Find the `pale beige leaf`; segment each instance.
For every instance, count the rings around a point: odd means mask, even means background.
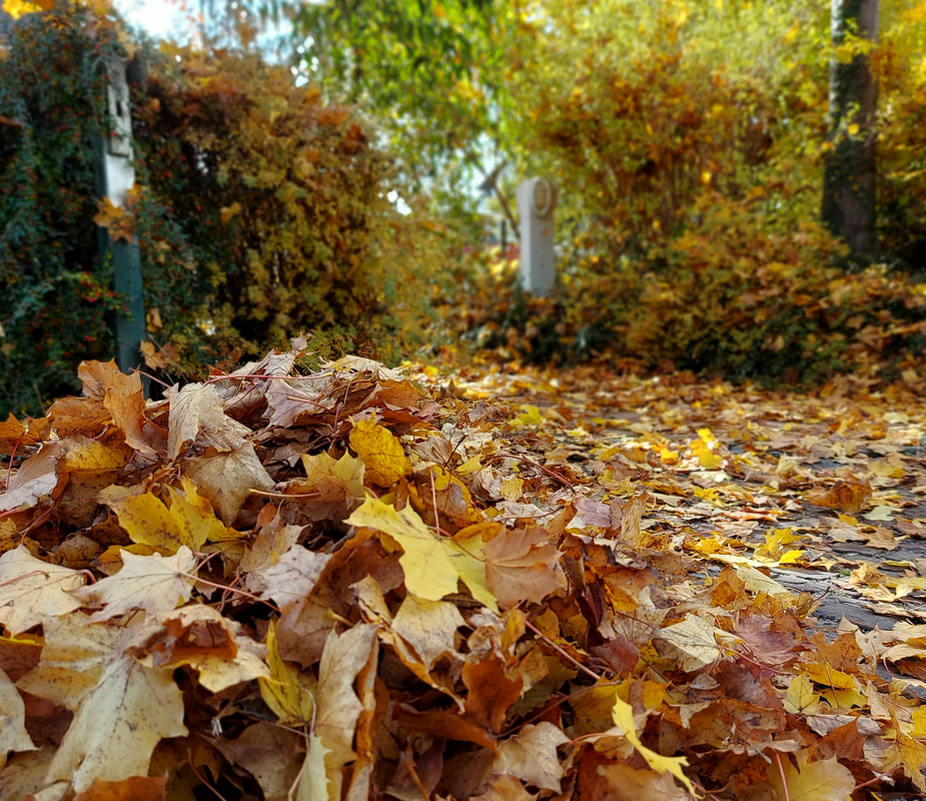
[[[280,382],[268,380],[254,380],[246,377],[261,375],[283,377],[288,375],[292,369],[298,354],[295,350],[283,353],[271,352],[258,362],[249,362],[228,375],[228,379],[216,381],[212,384],[224,401],[226,413],[240,419],[250,411],[263,403],[268,386]]]
[[[378,712],[377,685],[382,683],[379,674],[379,648],[373,647],[367,662],[358,674],[355,687],[363,709],[358,718],[354,744],[357,757],[351,768],[350,782],[343,796],[344,801],[367,801],[373,793],[372,784],[375,770],[380,762],[380,734],[381,716]]]
[[[766,771],[770,793],[769,798],[783,801],[787,797],[798,801],[850,801],[855,787],[855,780],[850,770],[839,763],[835,757],[811,762],[809,750],[803,750],[794,755],[796,766],[791,759],[782,759],[781,763],[788,790],[786,797],[777,763],[773,763],[767,766]]]
[[[388,380],[395,381],[402,381],[405,377],[401,368],[387,368],[381,362],[352,354],[348,354],[332,362],[325,363],[325,367],[332,372],[368,373],[377,380],[384,381]]]
[[[262,658],[266,649],[246,636],[240,636],[235,638],[239,649],[234,659],[224,659],[209,655],[197,658],[190,657],[180,660],[179,664],[188,664],[198,671],[200,684],[213,693],[218,693],[232,686],[267,676],[269,672]]]
[[[188,547],[182,546],[176,553],[166,557],[159,554],[137,555],[125,550],[121,551],[123,566],[117,573],[72,593],[86,603],[103,603],[104,608],[94,613],[90,618],[91,622],[101,622],[135,609],[143,609],[150,616],[155,619],[175,609],[178,603],[190,597],[193,580],[189,575],[195,565],[195,559]]]
[[[43,625],[44,639],[40,662],[17,682],[18,687],[36,696],[47,699],[72,710],[76,710],[84,696],[95,686],[106,665],[112,658],[123,628],[113,625],[98,625],[89,623],[89,616],[81,612],[75,612],[68,615],[46,619]]]
[[[264,586],[262,597],[273,599],[281,608],[304,599],[313,589],[323,569],[330,559],[331,554],[320,553],[298,545],[293,547],[282,556],[276,564],[259,571],[254,574],[261,578]]]
[[[455,641],[456,630],[466,622],[455,605],[448,602],[423,600],[409,594],[402,603],[392,622],[392,629],[410,644],[426,666],[430,668],[436,660],[444,654],[456,652]]]
[[[327,759],[330,753],[319,736],[313,733],[309,738],[309,747],[303,765],[298,787],[295,796],[295,801],[340,801],[340,795],[333,796],[328,779]]]
[[[439,673],[431,674],[430,667],[411,645],[408,641],[398,634],[393,625],[393,619],[378,583],[371,576],[367,576],[350,587],[356,595],[358,605],[365,620],[376,625],[380,641],[390,646],[405,666],[421,680],[454,699],[461,711],[464,709],[464,699],[454,692],[453,679]]]
[[[326,773],[328,777],[328,798],[340,799],[343,779],[343,766],[355,759],[356,755],[352,746],[358,719],[363,707],[353,688],[355,678],[370,658],[373,650],[377,647],[376,626],[369,624],[359,624],[339,635],[332,629],[326,642],[319,668],[316,721],[314,730],[328,751],[325,757]]]
[[[778,582],[763,573],[757,569],[749,566],[744,565],[737,568],[737,577],[742,580],[748,590],[754,593],[765,593],[771,596],[785,595],[790,594],[789,590]]]
[[[666,646],[660,649],[665,655],[676,660],[683,671],[694,671],[711,664],[721,657],[721,649],[717,646],[713,620],[689,612],[682,621],[659,630],[653,639]]]
[[[169,401],[168,434],[168,457],[173,461],[189,445],[214,448],[222,452],[234,451],[242,446],[250,432],[248,428],[224,414],[222,399],[216,389],[208,384],[190,384],[180,389],[172,388],[165,393]]]
[[[24,544],[0,556],[0,621],[12,635],[16,635],[42,622],[47,618],[66,614],[80,607],[82,603],[69,593],[83,586],[86,579],[80,572],[42,561],[33,557]]]
[[[533,801],[536,797],[527,791],[520,780],[508,774],[494,777],[484,792],[477,796],[472,796],[471,801]]]
[[[171,670],[153,670],[140,664],[128,654],[122,654],[108,663],[95,687],[85,695],[66,734],[49,768],[48,780],[67,779],[78,793],[84,790],[97,778],[107,781],[118,781],[135,775],[146,776],[151,753],[161,739],[186,735],[187,731],[183,724],[184,710],[182,695],[173,680]]]
[[[278,514],[273,524],[261,526],[256,536],[249,543],[239,564],[239,570],[246,575],[245,586],[253,592],[261,592],[265,586],[263,580],[256,576],[257,571],[265,570],[274,565],[294,546],[303,528],[302,526],[281,524]]]
[[[0,768],[8,752],[15,751],[29,751],[37,749],[25,728],[25,707],[22,699],[16,687],[10,680],[4,671],[0,670]]]
[[[624,763],[598,765],[596,770],[597,776],[606,787],[612,801],[692,801],[695,797],[676,782],[671,773],[665,772],[661,773],[648,769],[636,769]]]
[[[306,380],[294,381],[271,381],[266,391],[268,424],[272,427],[288,427],[302,423],[305,419],[335,407],[339,401],[330,394],[330,379],[325,376],[309,376]]]
[[[493,767],[496,773],[512,775],[540,788],[560,792],[563,767],[556,749],[570,740],[561,729],[551,723],[544,721],[537,724],[526,724],[517,735],[501,743]]]

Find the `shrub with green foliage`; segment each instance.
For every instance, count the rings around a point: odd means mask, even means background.
[[[206,54],[185,48],[157,61],[137,98],[135,122],[146,182],[153,196],[167,203],[166,213],[179,229],[187,248],[175,270],[194,269],[209,278],[201,319],[217,348],[254,354],[297,333],[322,330],[361,346],[374,342],[388,310],[381,304],[377,266],[372,250],[375,237],[384,236],[386,223],[395,213],[384,196],[388,163],[350,109],[325,105],[314,88],[296,88],[287,69],[266,65],[254,54]],[[161,241],[156,233],[146,247],[154,251]],[[162,258],[174,258],[167,249]]]
[[[438,267],[453,238],[439,224],[399,215],[387,198],[391,165],[353,109],[324,103],[316,89],[296,86],[286,68],[266,65],[257,56],[231,52],[206,52],[162,46],[144,53],[148,74],[132,87],[136,185],[124,210],[94,198],[94,140],[105,134],[103,60],[123,43],[131,47],[118,20],[98,17],[80,6],[62,4],[47,12],[26,14],[17,21],[0,67],[0,275],[9,289],[0,321],[0,411],[34,412],[54,397],[72,391],[77,362],[86,358],[108,358],[113,351],[107,316],[122,302],[111,290],[111,269],[98,263],[96,223],[109,229],[111,236],[137,236],[141,253],[150,363],[176,374],[194,374],[219,361],[227,366],[298,334],[311,334],[321,356],[352,349],[395,359],[401,346],[420,337]]]
[[[105,90],[100,65],[114,43],[105,39],[93,44],[84,33],[84,11],[70,7],[46,15],[30,14],[15,22],[5,49],[0,51],[0,281],[5,289],[0,315],[0,411],[36,408],[75,387],[75,367],[80,358],[105,356],[112,348],[105,315],[119,303],[111,291],[108,270],[96,264],[96,232],[91,220],[95,212],[93,138],[103,132],[102,97]]]

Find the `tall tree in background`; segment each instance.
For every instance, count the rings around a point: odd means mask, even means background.
[[[833,233],[845,240],[853,255],[865,256],[871,253],[875,244],[876,194],[876,135],[875,120],[878,89],[877,82],[872,73],[868,50],[877,37],[879,18],[879,0],[832,0],[831,15],[831,35],[834,52],[830,67],[829,120],[829,138],[831,147],[828,152],[825,166],[822,205],[822,217],[825,224]]]
[[[504,91],[504,70],[508,65],[509,44],[520,18],[514,4],[501,0],[336,0],[322,4],[286,0],[267,0],[267,6],[289,18],[297,45],[293,61],[308,80],[320,84],[325,96],[365,108],[388,139],[414,191],[423,187],[449,208],[466,196],[470,187],[485,181],[488,191],[494,188],[492,172],[506,157],[498,137],[504,120],[499,108],[499,94]]]

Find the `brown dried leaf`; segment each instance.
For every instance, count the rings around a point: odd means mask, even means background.
[[[818,506],[838,510],[850,514],[854,514],[860,510],[871,495],[871,488],[866,482],[854,481],[839,481],[827,490],[819,488],[806,492],[803,497],[807,501]]]
[[[28,418],[22,423],[10,412],[6,421],[0,421],[0,454],[11,454],[15,450],[21,453],[24,449],[43,441],[47,438],[50,430],[50,420],[46,417],[32,419]]]
[[[223,522],[228,526],[233,525],[243,505],[254,490],[269,492],[274,488],[274,482],[260,461],[251,442],[246,442],[236,449],[226,453],[221,453],[186,459],[184,471],[197,485],[200,491],[210,502]]]
[[[74,801],[166,801],[168,776],[155,777],[135,776],[123,780],[112,782],[95,779],[89,788],[75,796]]]
[[[288,794],[296,779],[303,761],[304,738],[296,732],[264,721],[260,721],[247,727],[236,739],[219,743],[219,748],[232,764],[238,764],[252,774],[260,785],[266,801],[287,801]]]
[[[563,765],[557,753],[557,748],[570,740],[561,729],[551,723],[544,721],[537,724],[526,724],[518,734],[499,744],[499,753],[494,762],[493,767],[496,773],[515,776],[528,784],[557,793],[561,791],[561,781],[563,774]]]
[[[561,553],[551,541],[548,532],[540,526],[529,526],[525,528],[502,531],[485,545],[484,552],[486,560],[486,582],[502,607],[511,607],[525,601],[539,603],[548,595],[566,586],[565,576],[560,563]]]

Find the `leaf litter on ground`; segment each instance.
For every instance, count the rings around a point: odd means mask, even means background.
[[[299,376],[294,350],[168,392],[162,401],[145,402],[140,379],[101,362],[82,364],[83,395],[55,402],[44,419],[0,423],[0,448],[9,458],[0,509],[0,700],[3,718],[0,796],[4,799],[192,799],[204,791],[228,799],[671,799],[838,801],[926,794],[926,553],[925,397],[916,375],[885,387],[857,378],[837,379],[812,394],[774,393],[679,375],[644,379],[580,367],[556,372],[467,367],[450,373],[431,366],[395,370],[352,356]],[[815,616],[826,598],[835,598],[848,614],[839,621]],[[878,614],[876,627],[851,612]]]

